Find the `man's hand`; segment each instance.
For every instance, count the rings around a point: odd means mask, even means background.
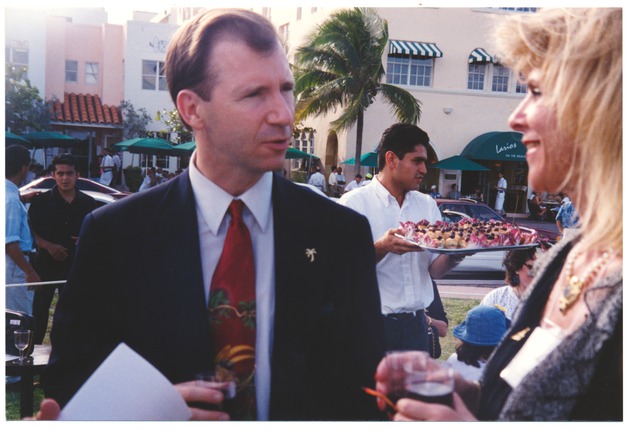
[[[61,245],[50,242],[46,242],[46,245],[42,247],[52,256],[54,260],[58,262],[62,262],[67,259],[69,254],[67,248]]]
[[[224,421],[229,420],[229,415],[219,410],[207,410],[210,409],[220,409],[223,399],[223,395],[221,391],[211,387],[211,384],[201,381],[191,381],[178,384],[174,386],[184,399],[189,406],[192,415],[191,420],[201,420]]]
[[[417,245],[395,235],[405,235],[401,227],[396,229],[390,229],[385,232],[385,234],[374,243],[377,261],[377,262],[381,260],[389,253],[394,253],[400,255],[410,252],[421,252],[424,250]]]

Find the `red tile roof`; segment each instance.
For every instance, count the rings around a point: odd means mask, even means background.
[[[121,125],[121,117],[118,107],[114,106],[103,105],[98,95],[86,94],[64,93],[64,102],[58,101],[50,102],[50,109],[52,117],[52,121],[59,122],[90,124],[117,125]]]

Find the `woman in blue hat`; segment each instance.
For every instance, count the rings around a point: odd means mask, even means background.
[[[480,379],[486,362],[500,341],[510,324],[503,310],[495,306],[479,305],[468,311],[466,318],[461,324],[454,328],[453,334],[459,341],[455,351],[447,360],[447,364],[462,375],[466,379],[475,381]]]

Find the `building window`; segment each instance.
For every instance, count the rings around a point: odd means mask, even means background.
[[[88,85],[97,85],[98,83],[98,63],[96,63],[86,62],[85,67],[85,83]]]
[[[167,86],[165,72],[165,63],[161,61],[142,60],[142,89],[149,90],[167,91]]]
[[[311,12],[312,14],[317,12],[317,7],[311,7]]]
[[[288,53],[289,49],[288,50],[289,42],[289,25],[288,23],[279,27],[278,31],[281,43],[285,50],[285,53]]]
[[[493,68],[492,87],[492,92],[508,92],[510,72],[508,68],[500,65],[496,63]]]
[[[516,84],[515,92],[518,94],[526,94],[527,92],[527,84],[517,81]]]
[[[5,59],[7,63],[11,64],[15,71],[20,71],[23,79],[27,79],[28,63],[29,57],[28,42],[12,41],[8,41],[5,51]]]
[[[302,14],[302,8],[300,7],[297,8],[296,16],[296,20],[301,20]]]
[[[405,54],[389,54],[387,62],[387,83],[399,85],[405,85],[429,87],[432,85],[433,58],[423,58],[418,56]]]
[[[66,82],[72,82],[76,83],[78,80],[78,61],[72,60],[66,60],[65,63],[65,78]]]
[[[476,63],[474,64],[469,64],[468,71],[468,89],[473,90],[483,90],[484,86],[486,70],[487,67],[486,64],[480,63]]]
[[[271,8],[269,7],[263,7],[262,10],[262,15],[268,19],[271,19]]]

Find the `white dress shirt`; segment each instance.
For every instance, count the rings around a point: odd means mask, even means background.
[[[196,157],[194,153],[189,167],[189,173],[196,204],[200,243],[200,251],[205,289],[206,304],[209,298],[211,280],[221,254],[230,218],[226,213],[229,206],[233,199],[240,199],[247,205],[242,217],[249,230],[252,240],[255,265],[256,293],[256,335],[255,384],[258,420],[268,420],[271,376],[271,354],[273,342],[273,325],[275,309],[275,266],[273,212],[271,196],[273,176],[271,172],[264,174],[260,180],[242,195],[234,197],[204,176],[195,166]]]
[[[383,314],[410,312],[426,308],[433,300],[433,290],[428,268],[438,255],[427,252],[411,252],[401,255],[389,253],[376,265],[382,310]],[[395,198],[375,177],[371,183],[344,194],[338,202],[368,217],[374,241],[380,239],[388,229],[400,227],[401,222],[409,221],[418,222],[425,219],[432,223],[443,219],[435,201],[429,196],[416,191],[407,191],[401,208]]]

